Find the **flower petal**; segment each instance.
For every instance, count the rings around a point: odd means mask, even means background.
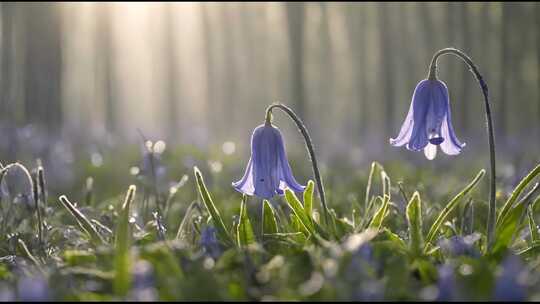
[[[437,145],[434,145],[430,143],[424,148],[424,153],[426,157],[428,160],[432,160],[436,157],[437,151]]]
[[[267,199],[271,198],[276,194],[276,190],[279,184],[278,174],[279,174],[278,166],[279,162],[278,151],[278,141],[270,125],[262,125],[255,130],[252,142],[252,154],[254,166],[254,181],[255,189],[254,193],[259,197]]]
[[[426,117],[430,102],[430,91],[429,80],[422,80],[417,86],[414,93],[412,102],[413,106],[413,120],[414,120],[412,133],[409,141],[406,147],[410,150],[415,151],[419,151],[423,149],[428,143],[428,135],[425,128],[426,122]]]
[[[451,110],[449,102],[447,104],[446,116],[443,120],[441,128],[441,135],[445,140],[440,146],[443,152],[449,155],[456,155],[460,153],[462,149],[466,144],[460,142],[455,134],[452,124],[451,119]],[[441,90],[441,94],[445,94],[448,99],[447,90]]]
[[[278,175],[279,183],[277,189],[277,194],[283,195],[286,188],[290,188],[292,190],[296,192],[303,192],[306,187],[299,184],[294,177],[285,151],[285,144],[283,138],[279,129],[275,127],[274,130],[275,133],[277,153],[279,161],[278,166]]]
[[[250,156],[246,170],[243,177],[239,181],[235,182],[232,183],[232,186],[238,191],[247,195],[253,195],[255,190],[253,183],[253,171],[252,160]]]

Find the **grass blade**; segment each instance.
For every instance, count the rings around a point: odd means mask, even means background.
[[[129,290],[130,282],[130,273],[129,269],[130,265],[129,249],[130,243],[129,215],[130,211],[130,207],[134,199],[136,189],[135,185],[131,185],[128,190],[119,214],[118,222],[115,233],[115,255],[114,259],[115,269],[115,274],[113,283],[113,287],[116,294],[120,296],[125,296]]]
[[[511,195],[506,202],[500,212],[496,222],[496,227],[500,226],[505,219],[505,218],[517,199],[524,189],[534,178],[540,174],[540,164],[532,170],[526,177],[522,179],[518,185],[514,190]]]
[[[418,192],[415,192],[412,197],[406,208],[406,216],[408,225],[409,233],[409,246],[413,253],[419,254],[422,247],[423,240],[422,229],[421,201]]]
[[[378,200],[382,201],[381,206],[378,210],[374,215],[370,224],[369,223],[369,228],[380,229],[385,218],[387,214],[388,206],[390,198],[386,194],[382,200],[380,197],[377,197]]]
[[[246,207],[247,196],[244,194],[241,203],[239,219],[239,223],[236,230],[237,234],[237,240],[239,247],[244,247],[250,244],[255,243],[255,237],[251,223],[247,214],[247,205]]]
[[[59,196],[59,200],[62,204],[73,216],[76,220],[79,225],[82,229],[84,231],[88,234],[93,242],[97,245],[105,243],[101,236],[85,215],[80,212],[67,198],[65,195]]]
[[[533,206],[531,204],[528,208],[527,213],[528,217],[528,221],[531,237],[531,242],[533,243],[540,240],[539,232],[538,231],[538,227],[535,221],[534,216],[532,209]]]
[[[450,214],[458,205],[462,198],[468,194],[478,183],[485,174],[485,170],[482,169],[468,185],[449,202],[441,212],[431,227],[426,238],[426,246],[424,249],[425,253],[428,248],[427,248],[433,241],[441,226],[447,219]]]
[[[270,204],[267,200],[263,200],[263,223],[262,227],[263,231],[262,233],[264,237],[265,234],[273,234],[278,233],[278,229],[277,222],[276,220],[274,211]]]
[[[305,228],[309,232],[313,234],[314,230],[313,223],[311,219],[307,214],[305,210],[300,202],[294,193],[289,189],[285,189],[285,197],[288,204],[291,209],[297,217],[300,222]]]
[[[234,244],[233,240],[226,227],[222,219],[218,210],[212,200],[203,179],[201,173],[197,167],[194,167],[194,172],[196,179],[198,187],[199,192],[201,196],[205,206],[207,210],[210,214],[218,233],[218,234],[224,242],[230,245]]]
[[[303,194],[304,203],[304,207],[305,211],[311,219],[313,207],[314,182],[312,180],[309,180]]]
[[[496,227],[495,234],[493,249],[493,253],[496,254],[501,251],[509,247],[511,243],[514,236],[520,231],[522,227],[521,222],[526,211],[528,207],[531,203],[531,198],[534,194],[538,188],[538,183],[513,209],[509,210],[500,225]],[[536,197],[535,203],[540,202],[540,197]]]

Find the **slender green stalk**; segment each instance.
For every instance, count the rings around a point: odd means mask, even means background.
[[[266,123],[271,123],[272,115],[272,111],[274,108],[278,108],[285,112],[295,123],[304,138],[307,150],[308,150],[313,169],[314,178],[317,184],[318,189],[325,217],[326,224],[330,224],[330,220],[327,207],[325,193],[323,184],[319,169],[314,150],[311,138],[308,132],[301,119],[295,114],[293,110],[286,106],[282,104],[271,104],[266,110]]]
[[[440,56],[450,54],[457,56],[466,63],[477,80],[483,93],[485,109],[486,129],[487,130],[490,158],[490,184],[489,205],[487,227],[488,250],[490,249],[493,241],[496,215],[496,204],[495,200],[496,184],[496,172],[495,149],[493,124],[487,85],[475,64],[464,52],[454,48],[446,48],[440,50],[435,53],[431,61],[428,79],[433,80],[437,79],[437,61]]]

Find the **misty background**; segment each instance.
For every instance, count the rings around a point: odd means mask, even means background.
[[[264,108],[277,101],[287,104],[299,114],[308,128],[323,163],[349,162],[365,168],[373,160],[407,160],[436,168],[457,159],[487,161],[487,145],[482,96],[474,77],[459,59],[447,55],[439,60],[439,76],[449,86],[454,127],[458,137],[468,145],[459,157],[450,157],[440,153],[436,161],[428,163],[423,154],[389,146],[388,139],[397,135],[408,110],[414,86],[426,77],[433,52],[446,47],[456,47],[470,55],[489,85],[495,126],[498,160],[512,165],[510,175],[519,167],[528,168],[540,160],[540,6],[536,3],[301,3],[233,3],[1,3],[1,10],[0,141],[1,162],[32,158],[49,158],[49,165],[58,168],[60,163],[82,155],[98,165],[106,155],[99,153],[103,146],[131,144],[141,142],[141,132],[147,139],[164,141],[168,147],[191,147],[204,151],[217,147],[227,154],[237,153],[239,161],[236,173],[240,175],[249,154],[249,140],[253,129],[264,121]],[[306,175],[309,170],[303,142],[294,125],[284,114],[276,112],[274,122],[283,131],[291,158],[305,157]]]

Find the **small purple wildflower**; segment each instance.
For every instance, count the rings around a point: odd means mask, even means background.
[[[207,254],[213,258],[213,259],[217,259],[221,255],[222,251],[217,239],[216,234],[216,229],[211,226],[202,229],[200,240],[200,244],[205,252]]]
[[[438,243],[441,249],[446,255],[453,256],[457,256],[464,255],[472,257],[479,257],[480,253],[474,245],[480,238],[480,234],[475,233],[465,236],[453,236],[447,239],[441,239]]]
[[[455,134],[451,121],[451,115],[448,90],[446,84],[439,80],[424,79],[416,87],[414,91],[411,104],[406,118],[397,137],[390,139],[390,144],[397,147],[405,145],[408,150],[415,151],[419,151],[423,149],[426,157],[431,160],[435,158],[438,145],[447,155],[456,155],[460,153],[465,144],[460,142]]]
[[[276,195],[283,195],[286,187],[296,192],[301,192],[306,188],[297,182],[292,173],[285,151],[284,142],[281,133],[278,128],[269,123],[266,123],[257,127],[252,134],[251,143],[251,156],[244,175],[240,181],[231,183],[236,190],[247,195],[255,195],[261,198],[269,199]]]
[[[495,301],[525,301],[527,293],[526,288],[527,274],[526,269],[519,257],[515,255],[509,255],[504,260],[501,267],[502,267],[501,271],[497,277],[493,296]]]
[[[451,264],[446,263],[438,267],[438,280],[437,284],[438,290],[438,295],[436,299],[438,301],[449,301],[454,300],[455,296],[455,287],[456,285],[454,272],[453,267]]]

